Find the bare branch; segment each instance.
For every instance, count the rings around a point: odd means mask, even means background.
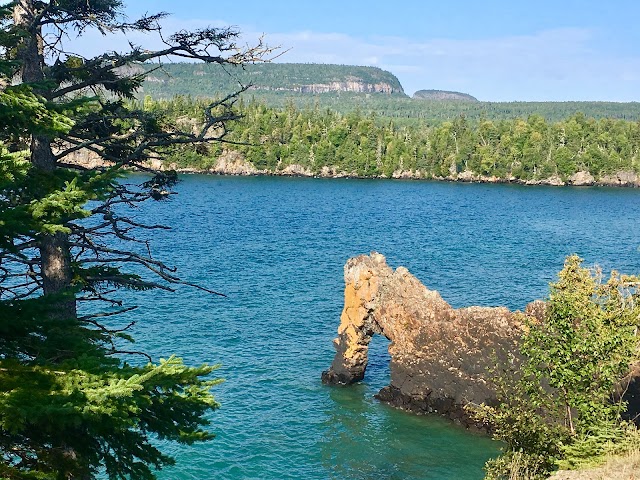
[[[128,330],[135,325],[135,321],[130,322],[126,327],[119,329],[108,329],[98,322],[92,319],[98,318],[102,318],[122,314],[134,310],[138,308],[136,305],[131,307],[126,308],[113,312],[106,312],[83,316],[78,318],[78,320],[93,324],[102,330],[109,333],[120,333]]]
[[[143,356],[147,358],[149,362],[153,361],[152,357],[148,354],[144,352],[140,351],[119,350],[115,348],[105,354],[108,355],[121,355],[119,354],[128,355],[138,355]]]

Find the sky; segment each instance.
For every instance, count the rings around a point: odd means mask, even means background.
[[[367,0],[280,1],[276,0],[126,0],[126,15],[132,20],[141,14],[162,11],[172,14],[165,21],[167,31],[208,26],[236,26],[244,35],[243,41],[250,44],[263,33],[267,44],[282,47],[276,62],[328,63],[376,66],[396,74],[408,96],[421,89],[438,89],[465,92],[485,101],[640,101],[640,0],[528,0],[439,0]],[[90,33],[81,43],[81,51],[104,49],[112,41]],[[143,44],[151,39],[133,38],[133,42]]]

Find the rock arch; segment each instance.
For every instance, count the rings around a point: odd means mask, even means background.
[[[373,253],[348,259],[344,268],[345,288],[345,301],[335,342],[336,354],[330,368],[322,374],[322,382],[328,384],[349,384],[363,380],[366,371],[368,346],[373,335],[379,334],[389,338],[390,368],[391,376],[390,385],[382,389],[377,398],[399,407],[416,412],[438,412],[469,425],[474,423],[465,414],[463,406],[469,402],[493,402],[494,394],[487,378],[488,367],[494,364],[496,356],[506,358],[509,352],[516,352],[522,326],[517,316],[504,307],[473,307],[454,309],[435,291],[429,290],[404,267],[393,270],[388,266],[384,255]],[[539,317],[542,302],[535,302],[526,308],[528,313]]]

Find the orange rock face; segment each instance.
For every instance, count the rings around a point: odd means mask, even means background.
[[[522,329],[518,316],[503,307],[492,308],[478,307],[454,309],[435,291],[429,290],[403,266],[394,271],[386,264],[384,256],[374,253],[353,258],[345,264],[345,302],[335,343],[336,355],[329,370],[322,373],[323,382],[329,384],[348,384],[363,380],[366,371],[368,344],[374,334],[381,334],[390,340],[389,351],[391,358],[391,384],[380,392],[379,398],[399,407],[418,412],[438,412],[468,424],[473,422],[465,416],[463,406],[468,403],[493,402],[494,396],[491,385],[487,380],[488,369],[495,364],[496,359],[507,359],[509,353],[516,352]],[[539,309],[530,308],[526,311],[536,313]]]

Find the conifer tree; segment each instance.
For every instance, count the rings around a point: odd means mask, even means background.
[[[174,459],[159,450],[155,439],[189,443],[211,439],[206,414],[218,406],[211,393],[211,366],[187,367],[176,356],[154,363],[127,355],[126,341],[132,341],[130,325],[119,325],[117,314],[136,308],[122,305],[110,295],[119,288],[143,291],[158,288],[171,290],[173,284],[184,283],[169,266],[138,249],[122,247],[127,242],[136,242],[136,230],[152,228],[124,215],[120,205],[135,205],[150,199],[165,199],[176,175],[159,171],[137,189],[119,182],[123,167],[134,166],[149,170],[148,161],[161,157],[168,146],[225,141],[226,123],[237,118],[233,108],[236,93],[205,106],[198,129],[173,122],[160,113],[132,107],[131,100],[147,74],[169,56],[229,65],[261,60],[271,50],[261,44],[241,50],[234,45],[239,33],[232,29],[205,29],[162,36],[160,23],[165,14],[147,15],[133,22],[124,17],[120,0],[18,0],[0,8],[0,237],[0,477],[12,479],[88,479],[103,471],[109,478],[153,479],[155,469],[174,463]],[[106,52],[90,59],[66,52],[67,43],[92,28],[106,36],[136,32],[157,33],[165,45],[154,52],[134,45],[126,52]],[[83,149],[109,162],[109,167],[91,170],[70,163],[70,156]],[[96,308],[95,303],[106,302],[105,308]]]

